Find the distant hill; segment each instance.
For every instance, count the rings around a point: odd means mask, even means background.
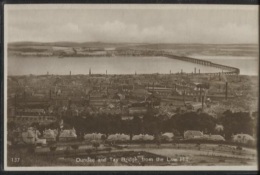
[[[112,43],[94,42],[84,42],[80,43],[76,42],[50,42],[46,43],[36,42],[12,42],[8,44],[8,47],[21,47],[38,46],[48,46],[65,47],[94,47],[98,48],[111,47],[118,47],[132,45],[134,44],[130,43]]]
[[[184,56],[200,55],[211,56],[251,56],[256,57],[259,55],[258,44],[202,44],[196,43],[184,44],[182,43],[178,44],[159,43],[155,44],[149,43],[116,43],[94,42],[63,42],[49,42],[45,43],[39,42],[13,42],[8,44],[8,51],[15,52],[51,52],[53,47],[63,47],[76,48],[74,47],[83,48],[107,48],[126,49],[124,50],[131,49],[143,49],[162,50],[171,52],[173,54]]]

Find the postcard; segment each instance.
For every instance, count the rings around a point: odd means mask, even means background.
[[[4,41],[5,46],[4,69],[5,92],[4,119],[5,138],[4,143],[5,170],[19,171],[78,170],[90,171],[115,170],[162,170],[166,171],[185,170],[257,170],[257,126],[258,116],[259,42],[258,5],[145,5],[57,4],[27,4],[19,5],[9,4],[4,7]]]

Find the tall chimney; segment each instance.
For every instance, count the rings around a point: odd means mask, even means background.
[[[26,91],[24,90],[23,94],[23,98],[26,99]]]
[[[199,95],[200,93],[199,97],[200,95],[199,100],[200,102],[202,99],[202,90],[200,86],[200,92]]]
[[[202,112],[204,108],[204,94],[202,97]]]
[[[71,99],[69,99],[68,102],[68,109],[72,108],[71,107]]]
[[[183,101],[185,104],[185,94],[186,94],[185,90],[183,90]]]
[[[221,81],[220,71],[219,74],[219,81]]]
[[[16,113],[17,101],[17,94],[15,92],[14,103],[14,110],[15,110],[14,114],[16,117]]]
[[[196,74],[196,66],[194,69],[194,73]]]
[[[225,94],[225,98],[227,101],[228,93],[228,82],[226,82],[226,87]]]

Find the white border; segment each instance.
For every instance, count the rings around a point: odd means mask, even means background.
[[[6,133],[5,131],[7,131],[7,67],[7,35],[8,37],[7,22],[8,16],[7,9],[7,5],[4,5],[4,39],[4,143],[4,170],[6,170],[8,169],[7,164],[7,132]]]
[[[4,132],[4,170],[7,171],[116,171],[155,171],[200,171],[224,171],[222,170],[231,171],[257,171],[258,169],[257,165],[253,166],[113,166],[115,167],[107,166],[85,167],[84,166],[58,167],[7,167],[7,132]],[[9,5],[5,4],[4,7],[4,131],[8,130],[7,129],[7,102],[6,104],[7,96],[7,47],[7,38],[8,34],[7,25],[8,15],[7,10],[12,10],[18,9],[22,10],[39,9],[77,9],[83,9],[82,4],[58,4],[54,5],[48,4],[40,4]],[[258,9],[259,5],[237,5],[239,6],[231,5],[188,5],[178,4],[170,5],[166,4],[162,5],[155,4],[151,5],[137,4],[139,5],[125,5],[119,4],[111,5],[91,4],[83,5],[85,9],[123,9],[188,9],[201,9],[201,10],[210,8],[213,9],[237,9],[242,10],[246,8],[254,9]]]
[[[160,9],[190,9],[208,10],[209,8],[213,10],[215,9],[242,10],[247,10],[251,8],[253,10],[258,9],[258,5],[222,5],[217,4],[213,5],[203,4],[21,4],[17,5],[13,4],[12,5],[8,4],[10,5],[4,5],[9,7],[7,8],[11,10],[13,9],[26,10],[32,9],[36,10],[53,9],[51,10],[60,9],[153,9],[151,10]]]

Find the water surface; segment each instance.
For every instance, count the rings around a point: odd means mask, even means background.
[[[189,56],[191,57],[200,59],[204,59],[212,62],[229,66],[235,67],[240,69],[240,74],[245,75],[258,75],[258,69],[259,61],[257,57],[250,57],[238,56],[240,57],[234,56],[209,56],[193,55]]]
[[[174,73],[181,72],[181,68],[184,72],[191,73],[196,68],[198,73],[199,68],[201,73],[210,72],[220,72],[221,70],[214,68],[173,59],[162,57],[66,57],[62,58],[52,57],[8,57],[8,75],[24,75],[33,74],[38,75],[45,74],[49,71],[49,74],[60,74],[62,75],[69,74],[70,70],[74,74],[88,74],[91,67],[92,73],[105,74],[107,69],[108,74],[133,74],[136,72],[139,74],[162,73],[162,74],[171,72]],[[226,62],[210,60],[217,63],[225,64]],[[253,63],[253,67],[255,67],[255,63]]]

